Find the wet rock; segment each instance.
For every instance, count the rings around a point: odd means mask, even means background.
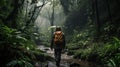
[[[45,67],[56,67],[55,63],[51,62],[48,62],[48,65]]]
[[[71,63],[69,67],[80,67],[80,64],[76,63],[72,63],[72,65]]]
[[[46,51],[51,50],[48,48],[43,49]]]

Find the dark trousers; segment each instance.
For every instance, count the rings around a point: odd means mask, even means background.
[[[55,49],[55,53],[54,54],[57,67],[61,66],[60,65],[61,57],[61,53],[62,49]]]

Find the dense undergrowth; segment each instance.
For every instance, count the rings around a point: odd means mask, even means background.
[[[101,64],[105,66],[112,67],[119,67],[120,59],[120,52],[119,54],[120,50],[120,40],[116,37],[112,37],[111,41],[105,42],[107,43],[101,42],[94,42],[92,38],[91,37],[87,37],[87,39],[85,36],[86,39],[82,39],[84,38],[83,36],[86,34],[82,35],[84,33],[80,33],[82,34],[79,34],[79,38],[77,35],[78,38],[74,38],[74,40],[70,42],[67,46],[68,50],[68,54],[71,55],[75,56],[73,57],[75,58],[83,60],[86,60],[91,62],[95,62]],[[80,40],[77,40],[78,39]]]
[[[38,49],[36,44],[42,43],[41,42],[41,40],[37,38],[40,38],[41,34],[39,34],[37,28],[35,28],[34,23],[37,17],[33,17],[39,12],[35,11],[37,8],[36,9],[36,5],[34,5],[35,2],[30,0],[30,2],[27,0],[0,0],[0,67],[35,67],[34,65],[38,62],[47,62],[45,61],[50,60],[54,59],[52,58],[46,54],[42,51]],[[33,7],[31,7],[31,6],[35,6]],[[41,10],[42,6],[40,9]]]
[[[52,60],[52,58],[47,55],[42,51],[38,49],[37,48],[35,44],[32,40],[27,38],[28,36],[25,34],[15,29],[10,28],[2,24],[0,24],[0,32],[1,30],[0,35],[0,66],[3,67],[34,67],[34,64],[37,62],[46,62],[48,60]]]

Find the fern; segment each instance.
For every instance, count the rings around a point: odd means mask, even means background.
[[[111,58],[109,61],[109,65],[107,66],[113,67],[117,67],[115,63]]]
[[[34,67],[32,64],[26,61],[22,60],[14,60],[10,62],[7,64],[7,67],[13,67],[17,66],[24,67]]]

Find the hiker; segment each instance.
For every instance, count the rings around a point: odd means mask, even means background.
[[[60,65],[61,57],[61,53],[62,51],[65,47],[65,38],[64,34],[61,30],[61,27],[56,27],[56,30],[53,35],[51,43],[51,49],[52,51],[54,47],[54,53],[56,64],[57,67],[61,66]]]

